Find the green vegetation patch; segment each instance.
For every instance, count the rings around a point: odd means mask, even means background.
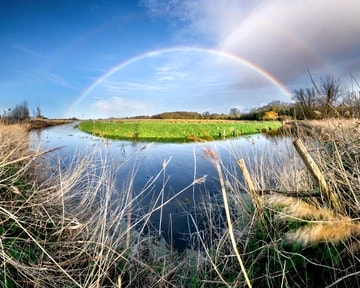
[[[173,142],[185,142],[208,141],[220,139],[237,137],[243,135],[261,133],[275,130],[281,127],[281,122],[275,121],[235,121],[191,120],[158,120],[149,119],[145,120],[91,120],[81,122],[80,129],[85,132],[98,136],[113,139],[144,141]]]

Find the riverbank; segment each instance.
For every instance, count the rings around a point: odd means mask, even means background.
[[[47,156],[40,151],[29,151],[28,130],[22,125],[0,126],[0,195],[1,235],[0,260],[3,266],[0,272],[0,286],[5,287],[239,287],[355,287],[360,284],[359,273],[360,230],[359,225],[360,183],[359,179],[360,163],[360,132],[355,121],[346,128],[342,126],[336,128],[331,139],[311,138],[299,130],[298,135],[326,181],[326,189],[320,187],[297,153],[289,151],[287,163],[260,163],[247,167],[252,185],[239,180],[247,173],[222,169],[220,158],[212,151],[207,151],[207,155],[219,173],[221,195],[217,197],[211,194],[200,204],[196,215],[188,214],[189,223],[196,227],[187,250],[180,253],[167,244],[159,234],[147,225],[151,212],[138,218],[138,207],[132,193],[131,186],[125,186],[119,195],[113,184],[114,179],[104,163],[93,160],[91,155],[78,155],[70,167],[50,168]],[[190,186],[207,180],[202,178],[193,180]],[[167,202],[153,209],[163,209]],[[124,183],[131,183],[131,179],[125,179]]]
[[[359,128],[360,124],[359,120],[355,119],[349,119],[327,118],[329,119],[317,120],[289,120],[284,122],[282,127],[278,131],[283,134],[298,136],[306,135],[315,138],[329,139],[332,138],[338,134],[350,133],[351,135],[351,130]]]
[[[28,121],[31,130],[37,129],[41,129],[58,125],[69,124],[74,122],[76,120],[72,119],[55,119],[37,118],[33,118]]]
[[[13,125],[18,124],[24,127],[29,130],[43,129],[44,128],[49,127],[66,124],[72,123],[77,120],[73,119],[53,119],[43,118],[35,117],[37,118],[32,118],[23,120],[7,119],[1,119],[0,124],[5,125]]]
[[[260,133],[264,133],[275,130],[281,127],[281,122],[275,121],[246,121],[216,120],[157,120],[153,119],[137,120],[125,120],[96,120],[82,121],[79,126],[81,130],[90,134],[107,138],[124,140],[158,142],[199,142],[238,137],[242,135],[246,135]]]

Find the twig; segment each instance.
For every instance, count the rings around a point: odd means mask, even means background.
[[[276,193],[284,195],[291,197],[312,197],[321,196],[320,192],[316,191],[282,191],[274,189],[269,189],[265,190],[262,190],[257,193],[262,194],[269,194]]]
[[[61,148],[62,147],[56,147],[58,148],[54,148],[50,149],[40,152],[33,154],[28,155],[11,161],[6,162],[2,164],[0,164],[0,168],[13,164],[26,160],[31,158],[35,158],[42,155],[55,151]]]

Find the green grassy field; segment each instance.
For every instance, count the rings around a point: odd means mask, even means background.
[[[106,120],[90,120],[81,122],[80,127],[82,131],[106,138],[128,140],[147,141],[170,142],[178,142],[207,141],[228,138],[237,137],[243,135],[272,131],[281,127],[281,122],[275,121],[235,121],[195,120],[118,120],[114,121]]]

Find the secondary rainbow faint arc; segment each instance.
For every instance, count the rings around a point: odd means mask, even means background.
[[[281,82],[265,70],[259,66],[251,62],[246,59],[234,54],[225,51],[208,48],[196,47],[191,47],[185,46],[183,47],[176,47],[166,48],[155,50],[150,51],[139,55],[125,61],[113,67],[107,72],[101,76],[83,91],[80,95],[71,105],[67,111],[67,115],[68,114],[97,86],[107,78],[113,74],[129,65],[148,57],[153,57],[157,56],[161,54],[175,52],[200,52],[207,53],[223,57],[227,59],[233,60],[255,71],[261,75],[276,86],[285,95],[291,98],[292,94]]]

